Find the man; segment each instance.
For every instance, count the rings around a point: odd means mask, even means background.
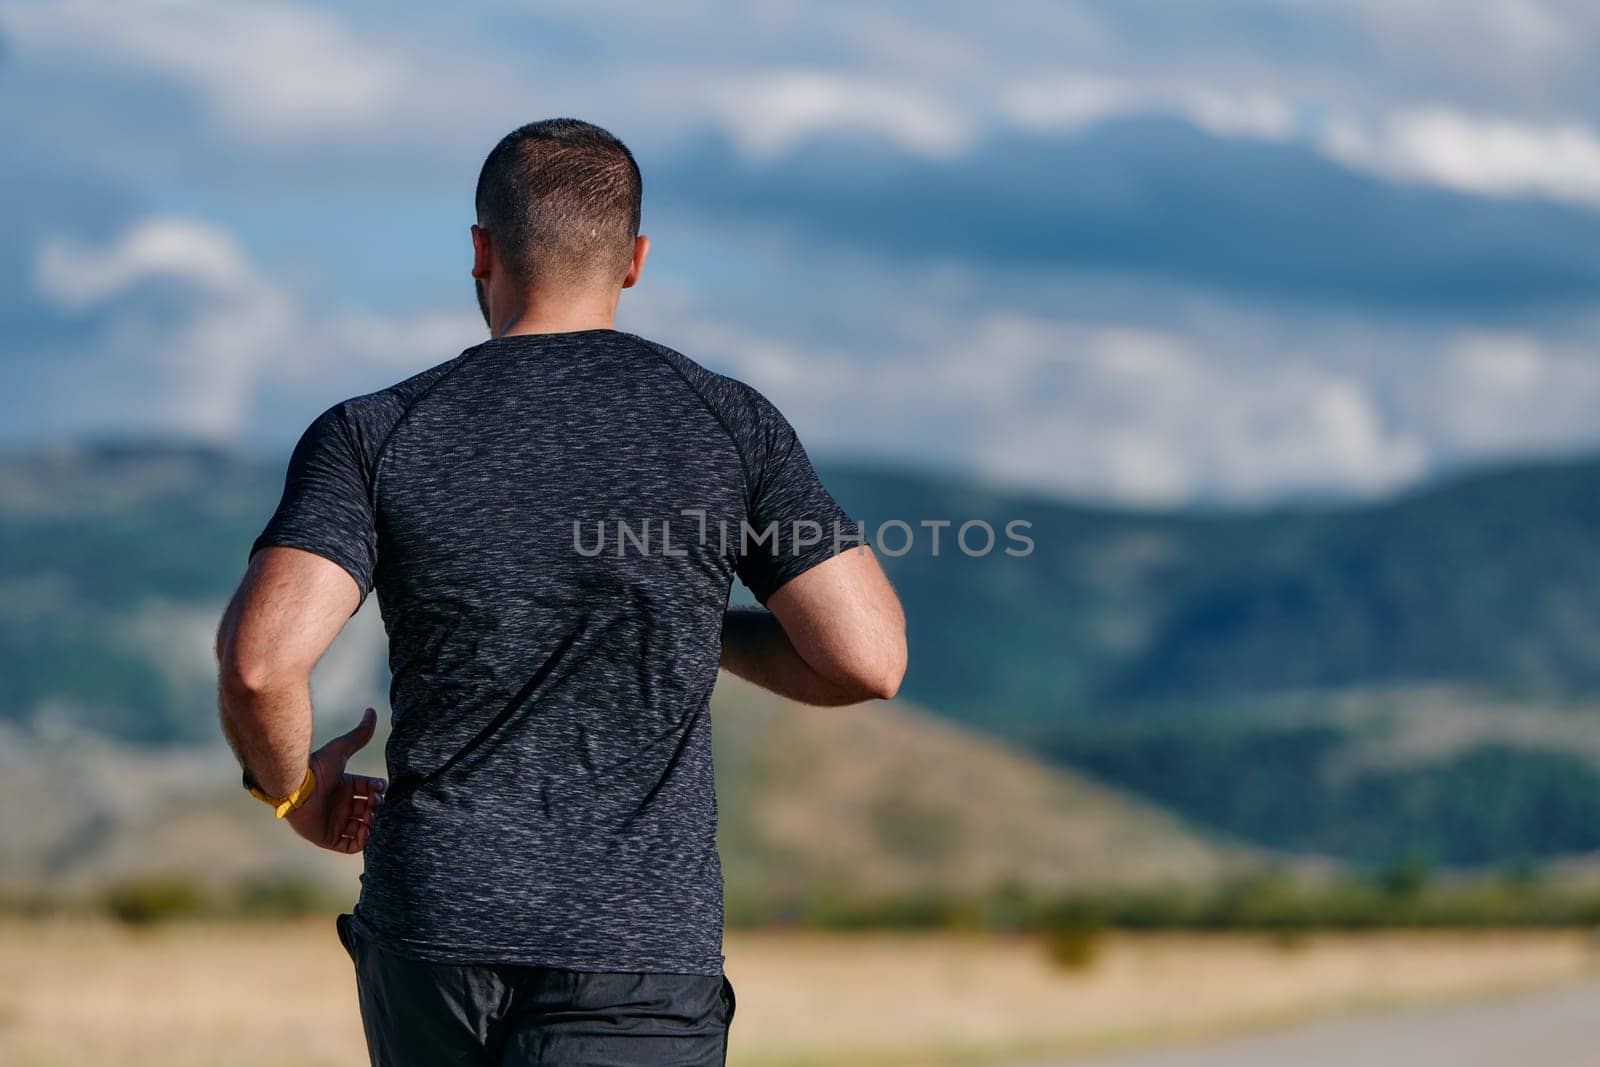
[[[477,184],[473,277],[491,339],[396,385],[334,405],[313,422],[292,454],[282,501],[261,535],[218,635],[222,723],[252,789],[314,845],[366,855],[359,905],[338,926],[356,967],[361,1010],[373,1064],[722,1064],[734,1001],[721,956],[722,884],[716,845],[709,698],[720,667],[801,702],[838,705],[894,695],[905,667],[904,621],[895,595],[853,525],[821,485],[789,423],[755,390],[612,325],[621,290],[638,282],[650,245],[638,232],[642,182],[631,153],[608,132],[565,118],[518,128],[489,153]],[[390,638],[392,727],[387,782],[347,773],[346,761],[372,738],[376,714],[312,753],[311,668],[373,589]],[[727,596],[737,574],[766,609],[729,609]]]

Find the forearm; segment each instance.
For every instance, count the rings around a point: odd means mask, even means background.
[[[836,706],[856,703],[870,698],[871,694],[829,679],[810,666],[797,651],[778,621],[769,611],[759,608],[729,608],[723,617],[721,668],[766,689],[802,703],[821,706]]]
[[[215,644],[219,673],[219,707],[222,730],[237,758],[261,789],[274,796],[286,796],[302,784],[308,764],[313,727],[309,680],[315,664],[359,603],[359,588],[342,566],[296,549],[269,547],[256,554],[220,622]]]
[[[285,684],[249,685],[224,668],[219,700],[222,729],[241,766],[250,772],[256,783],[271,796],[285,796],[297,789],[304,779],[311,749],[313,717],[308,683],[302,682]]]

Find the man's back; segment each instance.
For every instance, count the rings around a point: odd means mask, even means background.
[[[838,705],[894,695],[906,666],[905,624],[898,600],[872,554],[820,483],[788,423],[762,396],[663,347],[613,328],[620,295],[639,280],[651,243],[639,230],[643,179],[630,151],[608,131],[576,119],[550,119],[514,129],[485,158],[474,200],[472,281],[491,339],[392,387],[334,405],[311,424],[293,453],[282,501],[262,534],[218,631],[220,719],[249,789],[303,838],[326,850],[367,854],[361,901],[337,926],[351,960],[373,1065],[711,1064],[723,1064],[736,1000],[721,957],[722,898],[708,700],[719,668],[802,703]],[[392,783],[348,771],[349,759],[373,738],[377,714],[370,707],[353,730],[312,748],[311,669],[374,588],[391,642],[393,730],[387,754]],[[758,610],[727,605],[736,574],[764,605]]]
[[[722,914],[709,703],[718,668],[723,614],[736,571],[761,596],[838,550],[852,526],[818,481],[786,421],[754,391],[639,337],[611,329],[497,338],[391,388],[339,404],[316,421],[295,452],[283,504],[256,544],[303,548],[335,559],[378,596],[390,640],[393,719],[386,804],[372,829],[358,919],[367,934],[407,954],[440,961],[517,963],[591,970],[720,974]],[[752,547],[741,533],[775,524],[779,543]]]

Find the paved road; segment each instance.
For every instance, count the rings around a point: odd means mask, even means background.
[[[1436,1067],[1600,1067],[1600,980],[1577,985],[1445,1008],[1356,1016],[1305,1025],[1267,1035],[1138,1054],[1043,1062],[1017,1067]]]

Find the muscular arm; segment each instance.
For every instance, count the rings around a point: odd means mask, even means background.
[[[358,605],[360,593],[352,578],[339,566],[316,555],[295,549],[270,547],[257,552],[223,618],[218,637],[220,711],[224,731],[237,757],[264,790],[277,796],[289,793],[300,784],[310,755],[313,721],[309,689],[311,671]]]
[[[794,700],[813,705],[834,706],[894,696],[907,666],[904,619],[898,599],[870,549],[852,549],[825,561],[786,583],[769,598],[768,609],[730,608],[724,618],[721,666],[731,673]]]
[[[266,793],[284,797],[300,786],[309,765],[317,772],[318,790],[312,801],[288,818],[298,833],[320,845],[342,851],[359,851],[381,782],[344,774],[345,761],[371,739],[377,718],[370,708],[357,728],[312,753],[313,716],[309,688],[310,672],[360,603],[360,590],[344,568],[311,552],[270,546],[256,553],[222,620],[217,639],[220,714],[223,731],[239,761]]]

